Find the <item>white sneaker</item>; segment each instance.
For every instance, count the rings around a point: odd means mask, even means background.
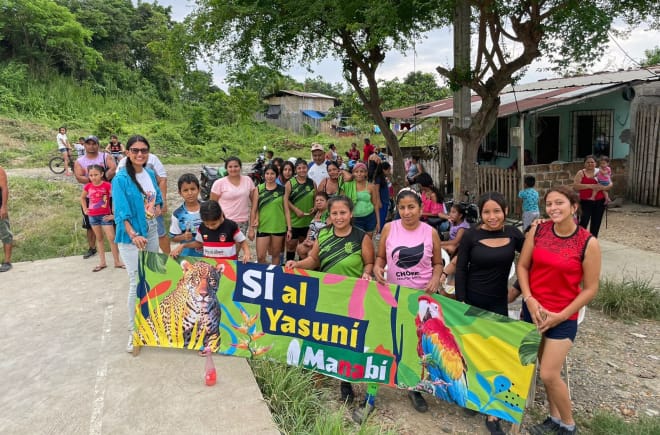
[[[129,353],[133,353],[134,346],[133,345],[133,335],[131,332],[128,339],[127,347],[126,345],[126,351]]]

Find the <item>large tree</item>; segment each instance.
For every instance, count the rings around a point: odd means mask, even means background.
[[[394,156],[394,183],[400,186],[404,181],[403,159],[397,138],[382,115],[382,99],[379,92],[377,73],[389,50],[407,50],[419,33],[449,23],[441,19],[451,14],[440,9],[437,0],[316,0],[274,0],[266,2],[255,2],[251,0],[197,0],[198,8],[194,13],[194,28],[201,41],[212,50],[220,53],[219,59],[244,65],[263,63],[275,69],[281,69],[297,63],[307,64],[330,56],[341,60],[344,77],[353,88],[381,131]]]
[[[219,50],[222,60],[243,63],[260,61],[278,69],[297,61],[306,64],[331,56],[341,60],[344,75],[380,129],[394,156],[394,182],[400,186],[403,181],[403,161],[397,137],[382,116],[382,97],[379,90],[377,72],[389,50],[405,51],[421,32],[451,24],[457,0],[319,0],[311,2],[303,0],[275,0],[267,2],[255,2],[251,0],[199,0],[194,22],[196,33],[207,47]],[[597,59],[607,41],[607,33],[616,19],[636,22],[651,15],[658,17],[657,0],[465,0],[471,6],[473,21],[472,30],[478,42],[470,69],[461,70],[445,66],[437,67],[438,72],[449,80],[452,87],[468,87],[482,98],[482,105],[467,128],[454,128],[453,133],[461,137],[466,145],[463,152],[462,186],[472,190],[475,184],[476,172],[470,163],[476,161],[479,143],[492,127],[497,117],[500,91],[519,77],[523,69],[543,55],[560,67],[576,61],[590,62]]]
[[[576,63],[589,66],[599,59],[605,48],[609,32],[616,20],[622,20],[632,24],[648,18],[649,14],[658,16],[657,2],[652,0],[597,0],[593,1],[573,0],[470,0],[472,20],[472,33],[476,44],[469,71],[446,66],[437,66],[437,71],[448,79],[452,88],[467,87],[482,98],[481,106],[467,127],[453,126],[451,133],[461,138],[464,144],[461,172],[461,190],[474,191],[476,184],[475,164],[480,143],[494,125],[500,103],[499,93],[507,86],[515,82],[527,66],[542,56],[560,70]],[[454,7],[454,0],[444,0],[444,8]]]

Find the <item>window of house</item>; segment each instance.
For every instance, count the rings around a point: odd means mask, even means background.
[[[486,137],[483,149],[487,152],[493,153],[496,156],[509,156],[509,150],[510,141],[509,134],[509,117],[505,118],[498,118],[494,126]]]
[[[613,111],[609,110],[597,110],[595,111],[576,111],[572,113],[572,154],[574,159],[579,159],[591,154],[611,156],[611,146],[613,137],[612,128]]]

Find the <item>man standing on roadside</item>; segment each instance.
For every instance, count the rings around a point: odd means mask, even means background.
[[[167,210],[167,173],[165,167],[157,156],[149,151],[146,167],[150,169],[155,173],[157,182],[163,199],[163,204],[161,208],[161,214],[156,217],[160,251],[169,255],[171,247],[169,234],[166,230],[164,219],[164,216]],[[119,160],[118,170],[122,170],[126,165],[126,159]]]
[[[116,166],[113,158],[108,154],[99,150],[99,141],[97,137],[92,135],[85,138],[85,154],[77,159],[74,166],[74,174],[78,182],[83,186],[90,182],[87,173],[87,168],[91,165],[98,165],[105,168],[105,178],[109,181],[114,177],[116,170]],[[82,211],[83,219],[83,227],[87,232],[87,237],[89,248],[82,258],[87,259],[96,254],[96,238],[89,221],[89,217]]]
[[[4,259],[0,266],[0,272],[4,272],[8,271],[12,268],[11,259],[13,236],[10,230],[8,211],[8,200],[9,194],[7,176],[5,171],[0,165],[0,241],[2,242],[4,251]]]
[[[311,147],[312,158],[313,160],[309,165],[308,173],[307,176],[313,180],[317,187],[323,179],[328,177],[328,175],[324,149],[322,145],[318,143],[313,143]]]

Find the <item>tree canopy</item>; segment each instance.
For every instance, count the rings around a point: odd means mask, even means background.
[[[299,62],[306,64],[329,56],[341,60],[344,77],[353,88],[362,103],[380,129],[394,157],[394,182],[403,185],[403,161],[397,138],[382,115],[382,100],[379,90],[377,72],[390,49],[406,50],[417,35],[447,22],[447,14],[440,14],[437,1],[417,0],[323,0],[311,2],[300,0],[276,0],[268,2],[255,2],[248,0],[198,0],[198,7],[194,14],[194,32],[211,53],[218,52],[223,60],[230,59],[238,65],[262,63],[278,70]]]
[[[382,117],[383,97],[376,74],[389,50],[405,50],[421,32],[452,24],[456,0],[398,1],[321,0],[313,2],[298,0],[276,0],[268,2],[255,2],[247,0],[199,0],[194,21],[195,33],[210,51],[218,50],[225,61],[228,57],[239,64],[260,62],[278,69],[294,62],[310,63],[331,56],[341,60],[343,74],[379,127],[394,156],[394,184],[402,185],[403,164],[398,140]],[[524,68],[543,55],[560,68],[576,61],[592,62],[601,54],[609,30],[616,18],[636,22],[651,13],[657,15],[653,0],[600,0],[587,2],[579,0],[470,0],[472,31],[478,41],[470,69],[462,71],[448,66],[438,66],[437,71],[448,79],[452,88],[467,87],[482,97],[482,105],[469,127],[452,129],[466,143],[463,159],[466,163],[475,162],[479,144],[493,125],[497,117],[500,91],[519,77]],[[468,188],[474,186],[476,170],[466,168],[462,173]]]

